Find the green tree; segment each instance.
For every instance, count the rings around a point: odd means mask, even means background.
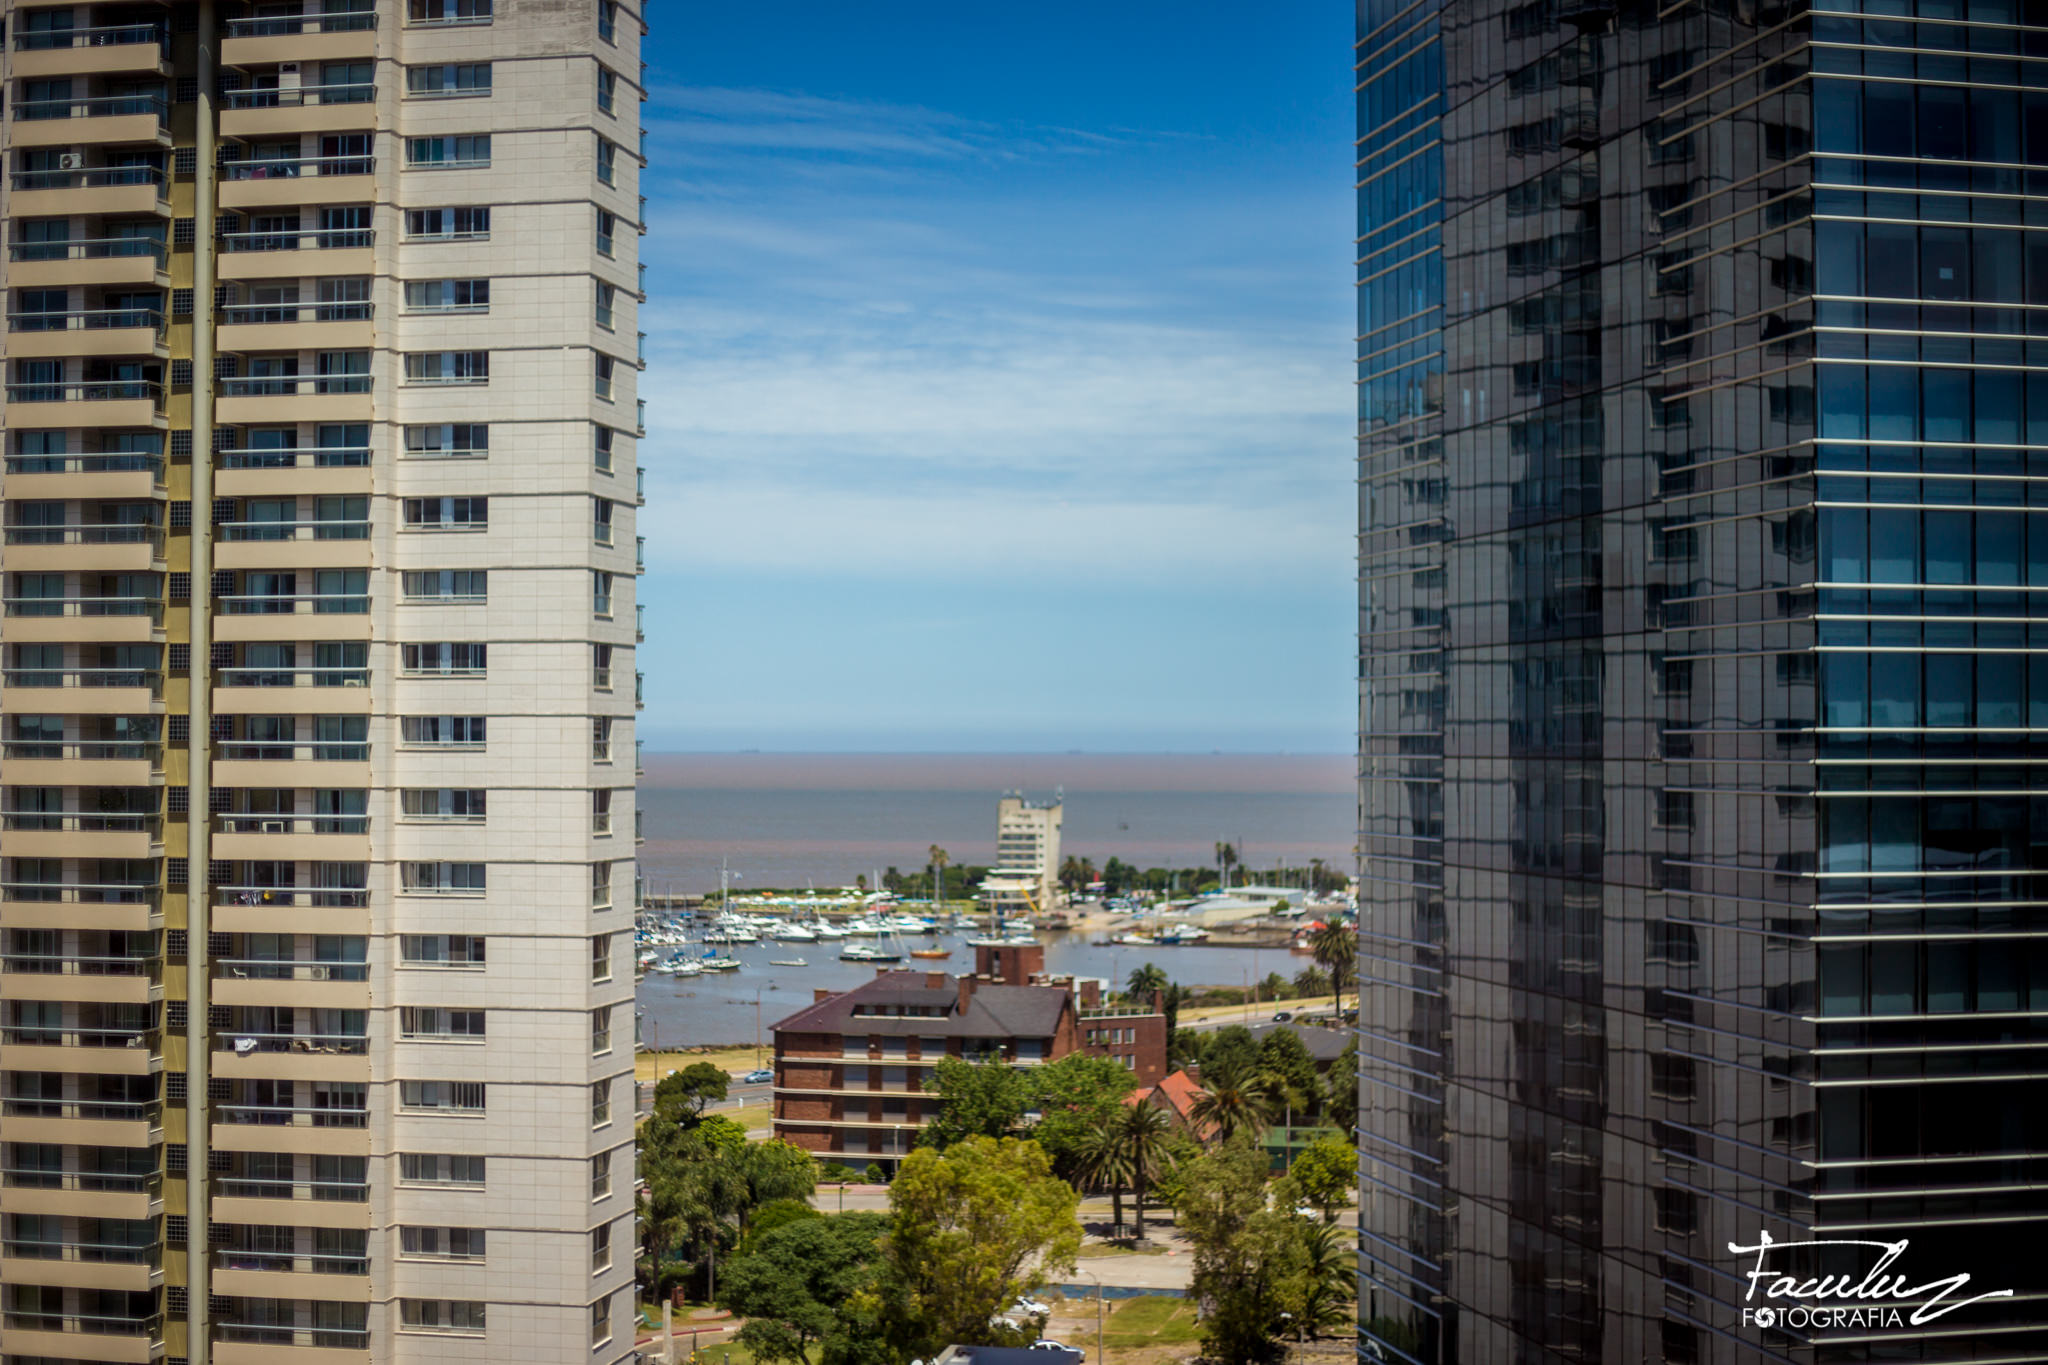
[[[1219,889],[1226,889],[1229,884],[1231,868],[1238,863],[1238,852],[1232,843],[1219,841],[1215,845],[1215,859],[1220,872]]]
[[[1298,1282],[1292,1296],[1296,1302],[1291,1321],[1299,1336],[1319,1337],[1323,1328],[1346,1323],[1355,1309],[1357,1256],[1337,1226],[1327,1223],[1313,1226],[1301,1240],[1301,1251],[1296,1259]]]
[[[1331,993],[1331,983],[1328,973],[1318,967],[1312,965],[1299,971],[1293,979],[1293,987],[1299,997],[1317,997]]]
[[[746,1319],[736,1338],[759,1361],[811,1365],[814,1351],[847,1328],[840,1315],[849,1300],[872,1282],[881,1260],[877,1245],[890,1224],[885,1216],[871,1212],[804,1219],[778,1227],[758,1238],[752,1250],[730,1263],[718,1299],[719,1305]]]
[[[1255,1074],[1235,1086],[1206,1089],[1191,1105],[1190,1116],[1198,1126],[1211,1134],[1213,1141],[1227,1145],[1238,1139],[1253,1141],[1270,1125],[1273,1103],[1273,1092],[1270,1081]]]
[[[1171,984],[1163,969],[1152,963],[1147,963],[1131,971],[1127,984],[1127,997],[1140,1004],[1149,1004],[1155,992],[1163,994]]]
[[[873,1290],[857,1297],[856,1310],[872,1313],[886,1342],[900,1358],[931,1357],[949,1343],[972,1345],[1005,1344],[991,1320],[1015,1299],[1072,1270],[1081,1240],[1076,1193],[1052,1173],[1049,1159],[1035,1141],[976,1137],[960,1140],[942,1151],[919,1147],[908,1155],[890,1188],[891,1230],[881,1245],[886,1271]]]
[[[1257,1073],[1268,1078],[1275,1095],[1286,1108],[1311,1115],[1321,1107],[1324,1091],[1320,1074],[1298,1032],[1289,1027],[1276,1027],[1265,1034],[1258,1044]]]
[[[1199,1303],[1205,1356],[1228,1365],[1267,1365],[1284,1357],[1281,1341],[1293,1303],[1298,1302],[1305,1249],[1300,1220],[1267,1209],[1266,1156],[1248,1140],[1241,1137],[1224,1144],[1210,1159],[1196,1163],[1184,1176],[1185,1186],[1178,1204],[1179,1228],[1192,1247],[1190,1294]]]
[[[972,1136],[995,1138],[1009,1136],[1018,1129],[1031,1099],[1022,1073],[999,1062],[973,1062],[951,1057],[941,1059],[923,1088],[940,1099],[939,1113],[928,1121],[918,1137],[918,1145],[943,1149]]]
[[[806,1201],[816,1189],[816,1162],[810,1152],[777,1138],[745,1146],[742,1152],[741,1167],[747,1184],[749,1209],[756,1209],[775,1201]]]
[[[1217,1030],[1203,1047],[1201,1060],[1203,1085],[1210,1088],[1232,1088],[1247,1078],[1257,1069],[1258,1042],[1250,1030],[1241,1025],[1230,1025]]]
[[[640,1165],[647,1192],[641,1213],[648,1282],[660,1289],[673,1262],[703,1269],[708,1286],[715,1288],[717,1256],[732,1239],[735,1221],[746,1206],[747,1192],[745,1178],[725,1142],[721,1125],[733,1127],[728,1120],[712,1119],[694,1128],[659,1122],[646,1123],[641,1134]]]
[[[1204,1062],[1205,1051],[1211,1035],[1191,1028],[1174,1028],[1169,1025],[1168,1066],[1174,1068],[1196,1067],[1208,1071]]]
[[[1334,1222],[1336,1209],[1350,1207],[1358,1177],[1358,1155],[1356,1149],[1343,1140],[1334,1137],[1322,1139],[1308,1146],[1290,1166],[1288,1177],[1301,1202],[1318,1208],[1326,1224]]]
[[[822,1213],[805,1200],[793,1199],[780,1199],[755,1207],[749,1215],[747,1231],[736,1247],[735,1257],[749,1255],[767,1234],[792,1222],[824,1217]]]
[[[1030,1136],[1046,1150],[1056,1174],[1071,1181],[1078,1175],[1082,1156],[1096,1128],[1126,1108],[1122,1101],[1135,1088],[1135,1078],[1127,1068],[1109,1059],[1076,1052],[1054,1063],[1023,1073],[1021,1088],[1027,1110],[1035,1110],[1042,1117],[1030,1128]]]
[[[1358,1117],[1358,1062],[1357,1041],[1354,1036],[1347,1044],[1325,1077],[1325,1120],[1347,1134],[1355,1134]]]
[[[1269,1002],[1290,998],[1292,993],[1292,984],[1277,972],[1273,972],[1256,984],[1258,998]]]
[[[696,1125],[709,1105],[725,1101],[730,1078],[724,1070],[707,1062],[696,1062],[666,1075],[657,1083],[654,1094],[653,1113],[656,1120],[688,1127]]]
[[[1357,959],[1357,936],[1355,926],[1343,921],[1333,920],[1310,934],[1309,942],[1314,962],[1328,973],[1331,979],[1336,1011],[1341,1018],[1344,1010],[1343,993],[1355,983]]]
[[[950,854],[940,846],[933,844],[928,848],[928,862],[933,871],[933,899],[935,909],[943,906],[945,901],[944,880],[944,871],[951,861]]]

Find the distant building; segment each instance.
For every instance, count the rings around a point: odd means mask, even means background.
[[[1041,803],[1031,801],[1019,793],[1011,793],[999,801],[996,863],[980,887],[981,899],[990,910],[1008,916],[1031,914],[1051,908],[1060,892],[1057,884],[1064,803],[1059,799]]]
[[[1194,1105],[1206,1092],[1187,1070],[1177,1070],[1153,1084],[1139,1087],[1124,1099],[1127,1105],[1149,1105],[1167,1113],[1177,1128],[1187,1132],[1200,1141],[1206,1142],[1213,1132],[1213,1125],[1200,1122],[1194,1117]]]
[[[1103,981],[1053,977],[1044,974],[1042,946],[1019,944],[977,948],[975,972],[961,975],[888,969],[847,992],[818,991],[812,1004],[775,1023],[774,1135],[826,1159],[859,1166],[875,1161],[891,1169],[911,1149],[917,1132],[936,1111],[936,1101],[923,1087],[942,1057],[997,1061],[1021,1068],[1044,1065],[1078,1052],[1115,1059],[1132,1070],[1141,1085],[1151,1085],[1166,1074],[1166,1027],[1163,1012],[1152,1006],[1105,1005]]]

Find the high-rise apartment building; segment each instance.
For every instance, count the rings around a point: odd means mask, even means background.
[[[2011,0],[1901,0],[1840,6],[1361,0],[1357,20],[1360,392],[1361,1358],[1414,1363],[2048,1361],[2048,1260],[2038,1252],[2048,1154],[2048,598],[2048,11]],[[1764,1233],[1768,1272],[1865,1274],[1885,1243],[1906,1244],[1886,1271],[1913,1287],[1961,1274],[2002,1297],[1930,1316],[1836,1314],[1898,1301],[1750,1279]]]
[[[1019,916],[1042,912],[1054,906],[1060,893],[1058,878],[1063,820],[1063,794],[1048,801],[1034,801],[1015,791],[999,799],[996,863],[980,886],[981,900],[997,915]]]
[[[0,1360],[26,1362],[622,1361],[633,1354],[632,1121],[637,320],[642,19],[637,5],[595,0],[333,0],[4,3],[6,370],[0,804]]]

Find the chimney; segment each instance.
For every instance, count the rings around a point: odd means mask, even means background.
[[[957,1012],[962,1014],[966,1012],[975,988],[976,978],[970,974],[963,974],[957,978]]]
[[[881,978],[889,976],[893,969],[886,965],[878,965],[876,968],[876,974],[877,978]]]
[[[814,987],[813,998],[814,1004],[823,1002],[832,998],[835,992],[829,988],[819,987]]]
[[[947,983],[946,973],[942,972],[926,972],[925,977],[925,984],[927,989],[942,990]]]

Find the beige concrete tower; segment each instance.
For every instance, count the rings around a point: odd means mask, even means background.
[[[5,21],[5,531],[0,563],[0,1358],[123,1362],[622,1361],[632,1349],[632,914],[634,879],[641,12],[602,0],[309,0],[305,4],[0,2]]]

